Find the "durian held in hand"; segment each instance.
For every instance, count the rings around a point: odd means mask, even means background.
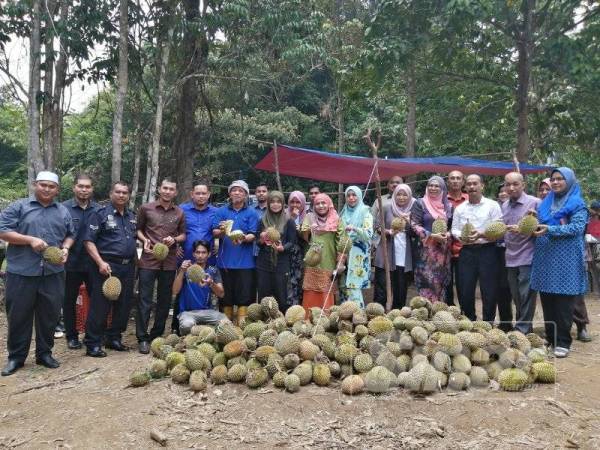
[[[525,236],[531,236],[538,230],[539,226],[539,222],[534,211],[530,211],[520,219],[516,225],[510,225],[507,227],[507,231],[521,234]]]
[[[42,256],[44,260],[51,264],[58,265],[63,263],[63,250],[55,246],[49,246],[43,251]]]

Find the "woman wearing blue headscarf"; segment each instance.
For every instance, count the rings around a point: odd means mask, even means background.
[[[369,288],[370,274],[370,247],[373,234],[373,219],[369,208],[364,204],[361,190],[356,186],[350,186],[345,190],[346,203],[341,212],[341,218],[344,229],[351,242],[347,260],[347,270],[344,285],[344,294],[347,300],[355,301],[364,308],[362,290]],[[348,249],[339,249],[340,252],[348,253]]]
[[[584,257],[584,233],[588,217],[588,212],[574,173],[571,169],[564,167],[553,169],[550,179],[551,192],[546,196],[538,208],[539,227],[535,234],[536,238],[531,275],[531,288],[539,291],[544,315],[546,338],[549,344],[554,347],[554,356],[563,358],[568,355],[572,339],[570,333],[573,320],[573,311],[576,297],[584,294],[587,288],[587,276]]]

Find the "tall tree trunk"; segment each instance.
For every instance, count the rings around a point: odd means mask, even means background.
[[[146,175],[149,176],[149,185],[146,193],[147,197],[148,202],[156,191],[158,178],[159,166],[160,140],[162,131],[163,113],[165,98],[164,98],[166,78],[166,73],[169,57],[172,37],[174,33],[174,29],[173,25],[169,25],[167,35],[162,50],[159,73],[156,104],[157,103],[152,141],[151,154],[150,173]]]
[[[133,177],[131,185],[131,195],[129,205],[132,209],[135,207],[136,199],[139,187],[141,152],[143,141],[143,133],[139,124],[135,133],[134,156],[134,160]]]
[[[518,70],[518,82],[516,94],[517,112],[518,120],[516,153],[517,159],[521,162],[527,162],[529,155],[529,141],[528,124],[529,98],[528,99],[533,52],[533,35],[534,31],[533,16],[536,4],[535,0],[524,0],[521,7],[521,11],[523,15],[523,24],[519,34],[518,33],[516,44],[518,55],[517,72]]]
[[[406,87],[407,107],[406,132],[406,157],[414,157],[416,149],[416,100],[417,95],[416,88],[416,82],[414,62],[411,62],[408,70]]]
[[[121,179],[122,151],[122,140],[123,114],[128,85],[128,0],[120,0],[120,15],[119,24],[120,28],[119,45],[119,63],[117,81],[117,92],[115,109],[113,121],[112,144],[112,155],[111,180],[113,183]]]
[[[345,151],[345,132],[344,113],[343,94],[340,87],[338,86],[336,95],[337,99],[336,116],[336,120],[338,143],[338,153],[343,154]],[[338,186],[338,197],[337,201],[338,211],[340,211],[343,206],[344,202],[343,188],[343,184],[339,183]]]
[[[56,2],[55,0],[49,0],[46,4],[47,10],[43,16],[45,17],[44,50],[44,62],[43,69],[44,73],[43,92],[42,115],[41,119],[42,125],[42,143],[44,163],[45,167],[50,170],[54,170],[54,143],[52,139],[53,134],[52,111],[54,76],[54,65],[55,61],[54,50],[54,32],[53,25]]]
[[[198,99],[199,85],[198,78],[190,77],[185,80],[180,91],[177,122],[172,151],[176,161],[176,179],[178,183],[178,200],[183,200],[192,188],[194,175],[194,158],[198,143],[197,132],[195,120],[195,112],[198,106]],[[184,0],[183,4],[185,15],[185,25],[183,39],[181,60],[183,64],[182,78],[199,71],[204,67],[208,53],[208,46],[204,32],[198,29],[198,19],[200,15],[200,0]]]
[[[28,161],[28,185],[30,190],[37,173],[45,168],[40,150],[40,114],[38,102],[38,96],[40,89],[40,52],[41,48],[40,27],[40,0],[33,0],[32,9],[32,18],[30,42],[29,69],[28,111],[29,139],[29,144],[27,157]]]

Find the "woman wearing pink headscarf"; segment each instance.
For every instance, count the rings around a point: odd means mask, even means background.
[[[313,200],[313,211],[306,214],[301,229],[302,238],[313,246],[320,246],[320,257],[319,262],[311,266],[305,264],[303,284],[303,297],[302,304],[306,310],[308,315],[311,307],[323,308],[328,311],[334,303],[334,295],[337,283],[333,279],[333,274],[338,262],[342,256],[337,254],[337,243],[343,232],[342,223],[330,197],[320,192]]]
[[[411,225],[418,238],[417,260],[414,265],[415,282],[419,295],[428,299],[433,302],[443,301],[445,297],[445,290],[450,278],[450,241],[448,232],[437,234],[432,233],[433,222],[437,219],[444,220],[449,231],[452,214],[452,208],[447,199],[447,189],[443,178],[434,175],[428,181],[424,197],[418,200],[413,207],[411,217]]]
[[[292,191],[288,198],[287,217],[295,222],[298,235],[297,241],[292,248],[290,252],[291,263],[290,264],[290,271],[288,287],[288,303],[290,306],[300,304],[302,297],[302,290],[304,267],[303,260],[307,245],[307,243],[300,235],[300,228],[306,215],[307,205],[305,195],[300,191]]]

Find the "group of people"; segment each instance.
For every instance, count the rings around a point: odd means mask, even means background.
[[[53,172],[39,172],[31,197],[14,202],[0,214],[0,239],[7,242],[6,306],[8,322],[8,362],[1,373],[8,376],[22,367],[29,351],[34,322],[36,330],[36,363],[52,368],[60,366],[52,354],[54,329],[62,310],[68,349],[86,348],[88,357],[106,357],[105,349],[128,351],[121,338],[132,310],[136,275],[139,287],[135,318],[139,352],[148,353],[151,340],[164,334],[169,313],[173,307],[172,332],[187,334],[196,323],[216,324],[225,318],[242,323],[250,304],[270,295],[276,298],[282,312],[294,304],[329,309],[337,301],[353,301],[364,307],[363,293],[374,279],[374,301],[386,305],[386,265],[391,279],[393,308],[404,307],[411,279],[420,297],[454,304],[455,288],[462,313],[476,321],[475,292],[479,282],[482,302],[482,319],[493,324],[498,310],[500,328],[531,332],[538,291],[544,312],[546,339],[557,357],[567,356],[571,343],[570,329],[575,315],[579,339],[589,340],[583,295],[588,287],[584,237],[590,216],[589,239],[600,239],[599,203],[587,209],[573,171],[564,167],[552,170],[551,177],[542,181],[537,197],[527,194],[525,180],[519,172],[507,173],[497,199],[483,197],[484,181],[480,175],[451,171],[446,179],[434,175],[428,180],[422,198],[415,198],[411,187],[396,175],[388,181],[388,193],[371,208],[364,204],[364,192],[356,185],[345,189],[345,206],[337,212],[331,198],[314,185],[309,188],[309,200],[301,190],[285,195],[262,184],[255,187],[256,205],[249,204],[250,190],[246,182],[238,179],[228,186],[228,202],[219,208],[211,205],[211,185],[201,181],[194,185],[188,202],[176,206],[177,183],[170,179],[161,181],[156,201],[141,205],[135,214],[129,207],[131,193],[127,184],[119,181],[111,186],[109,202],[102,206],[93,201],[93,180],[86,174],[76,176],[72,199],[58,204],[59,178]],[[82,282],[91,296],[82,346],[76,327],[76,301]],[[119,278],[122,288],[118,300],[110,300],[104,295],[103,284],[110,275]],[[518,223],[525,215],[536,215],[540,224],[532,235],[520,235]],[[503,238],[493,241],[484,232],[489,224],[502,220],[508,227]],[[43,253],[49,247],[61,248],[62,263],[46,261]],[[191,281],[187,271],[194,265],[202,267],[203,279]],[[153,249],[160,242],[169,248],[166,258],[157,259]],[[150,329],[151,311],[155,308],[154,321]],[[471,232],[464,234],[465,224],[470,224]],[[513,301],[517,319],[513,325]],[[143,248],[138,258],[137,243]]]

